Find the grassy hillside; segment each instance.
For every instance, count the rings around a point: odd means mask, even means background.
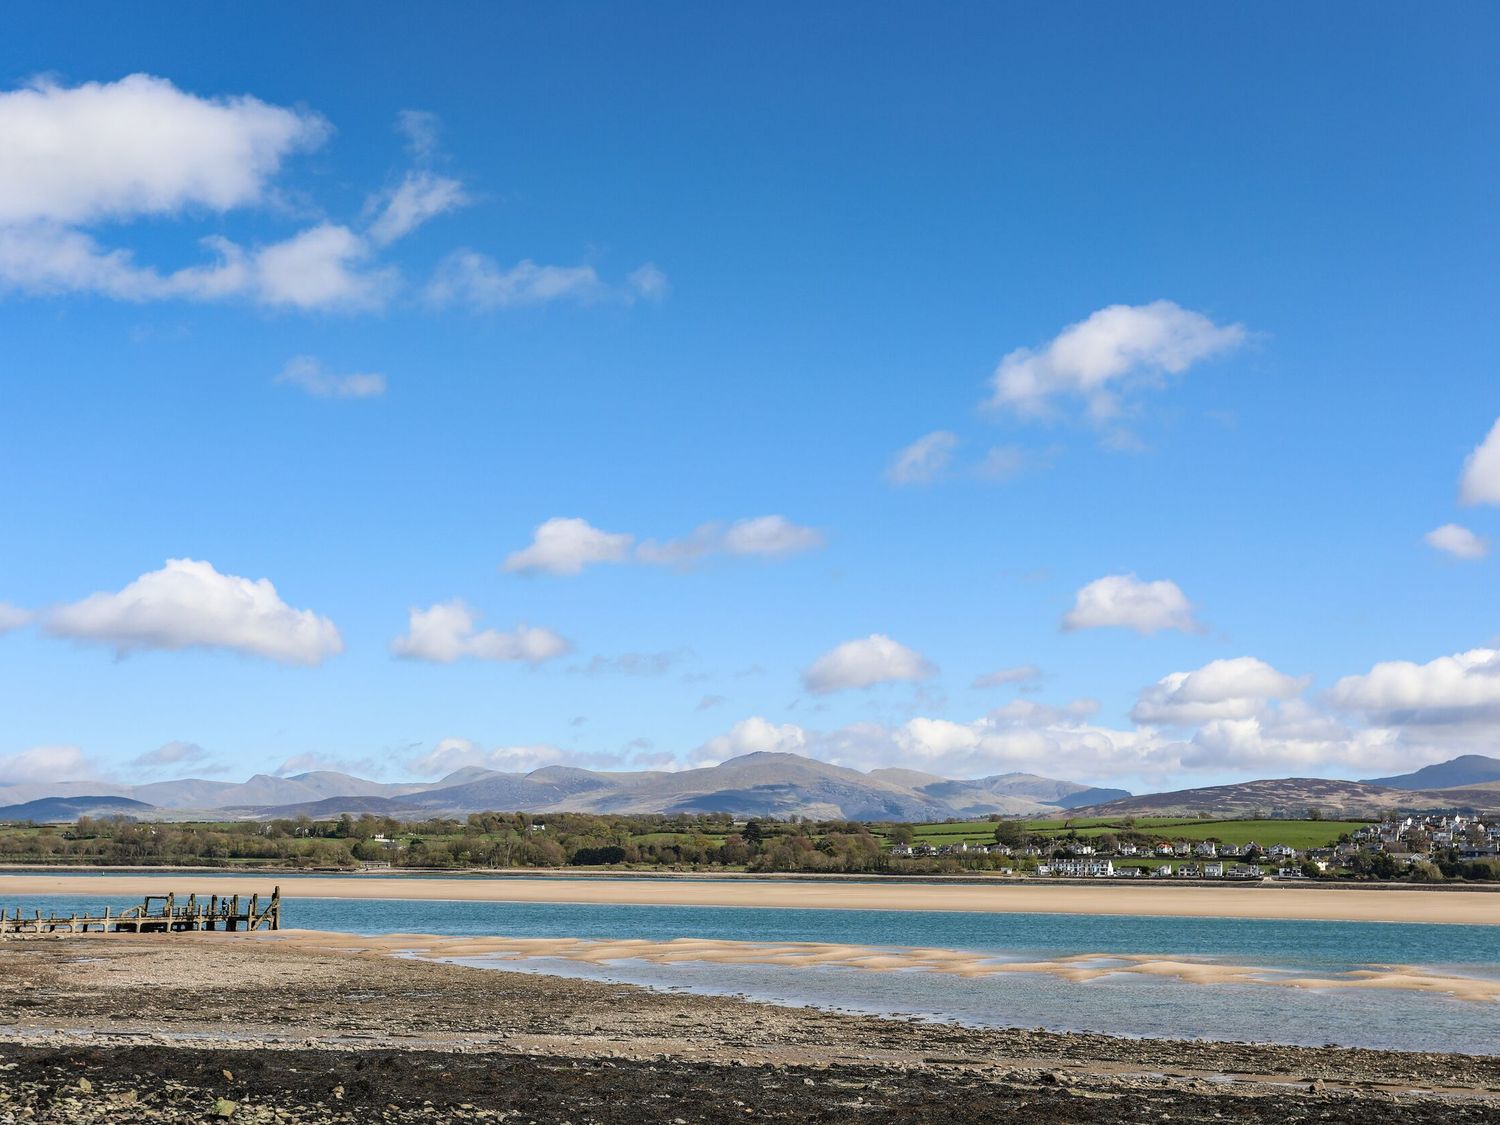
[[[1059,837],[1074,833],[1081,838],[1124,833],[1196,841],[1212,839],[1227,844],[1242,845],[1252,842],[1265,846],[1284,844],[1301,849],[1332,845],[1341,835],[1366,825],[1368,821],[1301,820],[1209,820],[1179,817],[1081,818],[1065,822],[1054,819],[1027,821],[1024,826],[1027,832],[1041,837]],[[914,825],[914,842],[936,846],[967,843],[988,843],[994,840],[995,823],[990,821]]]

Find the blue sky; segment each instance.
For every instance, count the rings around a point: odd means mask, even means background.
[[[0,56],[0,475],[0,783],[341,767],[386,777],[432,776],[464,764],[679,768],[761,748],[970,776],[1021,769],[1147,789],[1282,774],[1377,775],[1500,744],[1500,583],[1489,543],[1500,536],[1500,325],[1497,286],[1495,11],[1476,4],[1417,14],[1399,5],[1120,10],[1101,5],[771,8],[323,4],[195,13],[149,5],[64,19],[48,4],[13,7]]]

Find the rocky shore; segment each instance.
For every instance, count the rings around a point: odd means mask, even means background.
[[[61,937],[0,943],[0,1122],[189,1121],[295,1122],[474,1121],[621,1123],[1004,1121],[1018,1125],[1046,1122],[1475,1122],[1500,1120],[1500,1058],[1117,1038],[1018,1030],[986,1030],[848,1015],[363,954],[312,951],[228,935]]]

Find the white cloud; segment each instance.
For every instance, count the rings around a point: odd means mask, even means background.
[[[1296,773],[1353,769],[1366,775],[1384,768],[1409,768],[1415,760],[1411,750],[1401,745],[1393,732],[1377,728],[1350,731],[1323,723],[1311,730],[1283,729],[1274,717],[1223,718],[1205,724],[1180,751],[1180,765],[1185,769],[1230,770],[1240,774],[1290,771]]]
[[[488,257],[471,250],[458,250],[447,256],[439,265],[428,285],[426,293],[428,300],[438,306],[461,305],[477,312],[564,300],[585,302],[601,298],[607,289],[592,266],[567,267],[540,265],[526,259],[507,269]]]
[[[0,635],[22,627],[30,622],[33,616],[30,612],[5,602],[0,602]]]
[[[129,250],[103,248],[85,228],[95,224],[200,212],[221,213],[272,201],[271,182],[287,154],[319,144],[329,129],[319,116],[268,105],[250,97],[207,99],[180,91],[167,80],[137,74],[115,83],[88,83],[70,89],[46,82],[0,95],[0,286],[38,295],[85,291],[129,301],[247,297],[268,305],[306,309],[377,307],[395,283],[392,271],[365,269],[370,246],[346,227],[324,222],[278,242],[246,249],[219,235],[201,240],[212,261],[166,273],[136,263]]]
[[[549,629],[518,625],[514,632],[506,633],[491,629],[476,631],[477,615],[463,601],[455,599],[426,609],[411,608],[408,633],[392,641],[391,652],[400,657],[428,662],[449,663],[465,658],[499,662],[522,661],[536,665],[564,654],[572,649],[569,642]]]
[[[313,356],[298,356],[291,359],[275,379],[276,383],[294,386],[315,397],[332,398],[368,398],[383,395],[388,387],[385,375],[372,373],[335,374],[324,369],[320,361]]]
[[[1460,559],[1473,560],[1485,558],[1490,550],[1487,540],[1465,527],[1450,523],[1441,526],[1427,533],[1423,540],[1431,547]]]
[[[796,524],[781,515],[769,515],[738,520],[726,527],[719,523],[702,524],[686,537],[659,542],[651,540],[643,541],[636,550],[635,557],[638,562],[650,565],[685,567],[715,555],[781,557],[821,548],[825,542],[824,534],[817,529]]]
[[[1340,678],[1328,694],[1332,704],[1344,710],[1362,712],[1376,724],[1401,727],[1493,722],[1500,718],[1500,649],[1480,648],[1438,658],[1421,665],[1410,661],[1389,661],[1376,664],[1368,673]],[[1488,735],[1493,747],[1493,726]]]
[[[405,236],[432,218],[465,205],[470,201],[463,184],[455,179],[420,170],[408,173],[399,185],[385,197],[376,218],[367,232],[370,240],[377,246],[385,246]]]
[[[855,723],[812,740],[815,755],[837,764],[867,769],[879,766],[898,766],[953,777],[975,777],[1017,771],[1086,782],[1124,776],[1159,775],[1176,764],[1176,755],[1168,743],[1150,730],[1114,730],[1089,721],[1097,705],[1083,699],[1060,709],[1019,700],[971,722],[963,723],[940,718],[916,717],[894,728],[874,723]]]
[[[643,265],[630,274],[623,285],[607,284],[592,266],[565,266],[541,265],[526,259],[507,269],[488,256],[467,248],[451,252],[437,267],[425,290],[428,301],[437,307],[461,306],[477,312],[563,301],[582,303],[613,301],[629,303],[638,299],[660,300],[668,290],[667,276],[652,264]]]
[[[816,529],[797,525],[780,515],[768,515],[738,520],[729,527],[723,536],[723,550],[731,555],[754,555],[778,557],[819,548],[824,545],[824,535]]]
[[[1119,412],[1121,394],[1135,385],[1160,383],[1164,374],[1180,374],[1196,363],[1239,346],[1247,337],[1242,325],[1217,325],[1203,314],[1184,309],[1170,301],[1160,300],[1141,306],[1115,305],[1100,309],[1081,322],[1070,325],[1041,349],[1018,348],[1005,356],[993,375],[990,405],[1032,416],[1048,413],[1055,398],[1082,398],[1093,420],[1105,421]]]
[[[887,469],[886,478],[891,483],[897,485],[923,484],[932,482],[944,473],[951,463],[953,452],[959,443],[959,437],[950,431],[940,430],[925,434],[900,451]]]
[[[581,518],[554,517],[539,525],[529,546],[507,556],[502,568],[508,572],[543,572],[556,575],[577,575],[588,565],[625,562],[635,538],[630,534],[605,532],[592,526]]]
[[[975,677],[970,686],[975,689],[984,689],[1012,685],[1032,684],[1041,678],[1041,670],[1034,665],[1027,664],[1003,668]]]
[[[310,611],[293,609],[281,600],[271,582],[221,574],[208,562],[174,558],[160,570],[143,575],[118,592],[102,592],[46,612],[42,626],[52,635],[108,645],[121,654],[148,649],[223,648],[291,664],[315,665],[343,650],[343,642],[333,622]]]
[[[248,249],[219,236],[204,238],[201,244],[217,258],[212,264],[184,268],[167,274],[136,264],[128,250],[105,250],[84,232],[54,226],[0,227],[0,287],[44,295],[88,291],[119,300],[138,302],[169,299],[208,301],[244,296],[273,307],[354,311],[379,307],[388,299],[399,281],[394,270],[362,266],[370,251],[364,241],[345,227],[327,223],[306,229],[283,241]]]
[[[695,750],[692,756],[693,764],[706,766],[718,764],[733,758],[753,753],[770,752],[802,753],[808,741],[807,732],[795,724],[778,725],[758,716],[738,721],[728,732],[710,739]]]
[[[803,683],[807,690],[816,694],[824,694],[851,688],[862,688],[885,682],[915,682],[930,678],[937,670],[919,653],[882,634],[873,634],[865,638],[844,642],[817,659],[803,673]]]
[[[138,769],[149,771],[190,766],[206,762],[210,754],[202,747],[189,741],[171,741],[153,750],[144,753],[131,760],[130,765]]]
[[[537,528],[531,545],[508,556],[504,564],[505,571],[543,571],[548,573],[574,575],[590,564],[632,562],[649,565],[685,568],[716,555],[778,558],[822,547],[825,541],[821,530],[796,524],[779,514],[737,520],[727,526],[716,522],[703,524],[686,536],[665,541],[647,540],[636,546],[634,534],[604,532],[577,518],[551,518]]]
[[[325,223],[301,232],[287,240],[261,248],[254,255],[254,290],[261,301],[269,305],[304,309],[365,309],[381,307],[396,285],[395,271],[384,269],[365,270],[361,265],[371,252],[365,241],[346,227]]]
[[[1466,459],[1460,485],[1460,500],[1466,504],[1491,504],[1500,505],[1500,419],[1497,419],[1485,438],[1470,454]]]
[[[1087,584],[1077,592],[1074,606],[1063,618],[1064,630],[1077,630],[1108,627],[1129,628],[1146,636],[1163,630],[1202,631],[1193,614],[1193,608],[1179,587],[1170,580],[1143,582],[1133,574],[1103,577]]]
[[[0,785],[9,785],[31,783],[45,783],[92,778],[97,774],[91,761],[77,746],[53,745],[32,747],[22,751],[0,755]]]
[[[0,95],[0,224],[46,223],[67,224],[175,213],[190,207],[219,212],[264,201],[269,181],[289,153],[321,144],[329,129],[318,116],[269,105],[252,97],[206,99],[181,91],[165,79],[137,73],[113,83],[86,83],[69,89],[44,80]]]
[[[440,740],[433,749],[411,761],[408,766],[419,775],[441,777],[463,768],[476,767],[510,773],[524,773],[563,761],[563,752],[556,747],[544,744],[497,747],[487,750],[477,743],[467,739],[450,737]]]
[[[1266,711],[1267,701],[1294,698],[1305,689],[1310,680],[1289,676],[1253,656],[1215,660],[1194,671],[1171,673],[1143,691],[1131,713],[1132,719],[1141,724],[1186,727],[1221,719],[1239,719],[1257,716]]]

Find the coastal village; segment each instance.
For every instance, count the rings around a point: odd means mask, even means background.
[[[1146,830],[1151,840],[1120,839],[1111,831],[1088,837],[1046,841],[936,844],[920,843],[892,845],[891,855],[903,859],[990,857],[1015,860],[1014,865],[995,868],[999,873],[1061,878],[1292,879],[1314,878],[1342,870],[1389,877],[1418,875],[1444,853],[1465,862],[1500,859],[1500,819],[1456,814],[1400,817],[1359,827],[1331,846],[1299,848],[1279,841],[1231,843],[1218,840],[1173,838],[1170,829]]]

